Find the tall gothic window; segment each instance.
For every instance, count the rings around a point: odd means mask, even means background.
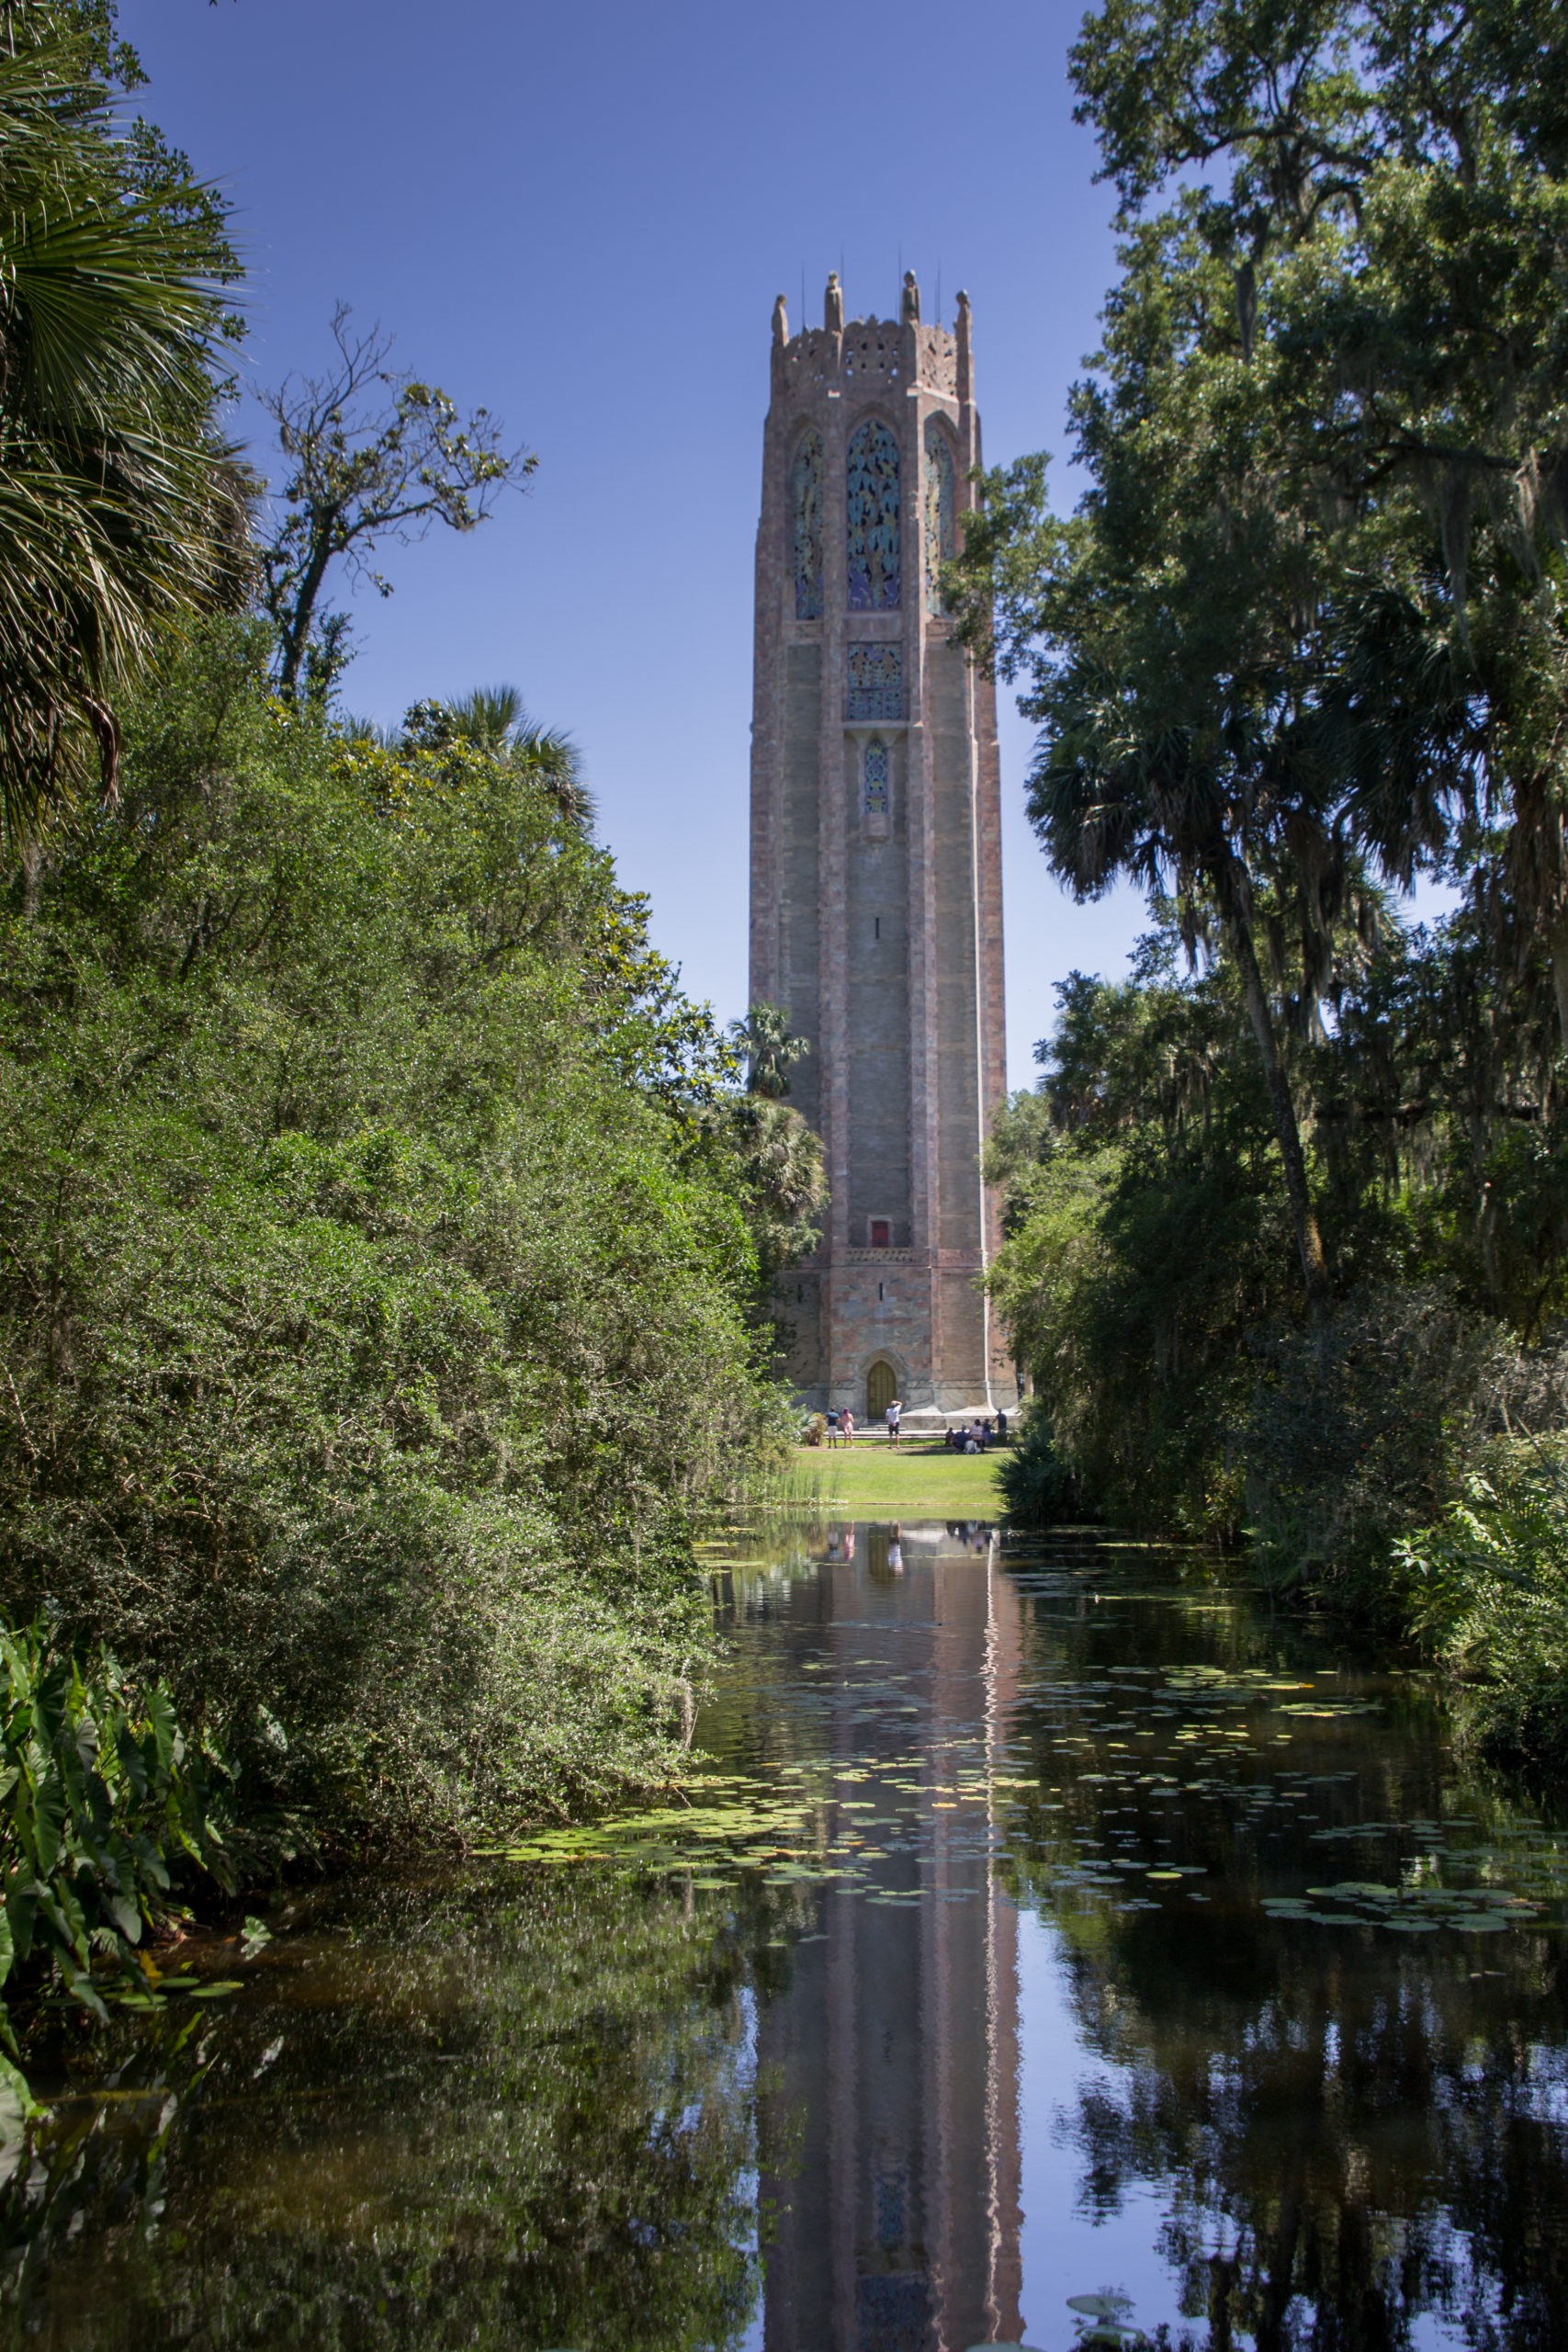
[[[870,418],[857,427],[849,443],[847,464],[847,564],[849,608],[853,611],[893,610],[900,604],[900,497],[898,448],[893,433],[884,424]]]
[[[874,738],[866,747],[863,757],[863,810],[868,820],[886,820],[889,810],[889,758],[887,745],[880,738]]]
[[[947,609],[941,584],[941,570],[956,553],[954,463],[951,441],[942,424],[933,415],[925,425],[924,570],[927,613],[941,614]]]
[[[823,444],[819,433],[808,429],[797,445],[792,470],[792,494],[794,545],[795,607],[797,619],[820,619],[824,612],[822,526]]]

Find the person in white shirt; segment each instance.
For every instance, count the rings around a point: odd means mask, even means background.
[[[900,1400],[895,1398],[887,1407],[886,1416],[889,1442],[896,1446],[899,1442],[899,1431],[902,1408]]]

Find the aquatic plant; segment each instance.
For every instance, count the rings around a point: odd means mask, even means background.
[[[229,1793],[222,1758],[186,1739],[163,1680],[132,1681],[105,1648],[80,1656],[57,1648],[43,1620],[0,1638],[0,1986],[21,1978],[34,1999],[54,1986],[101,2020],[107,2018],[100,1977],[137,1968],[148,1933],[164,1923],[173,1906],[175,1879],[192,1866],[229,1888],[234,1883],[221,1827]],[[0,2057],[0,2141],[14,2129],[27,2103],[27,2084],[16,2066]],[[0,2040],[15,2057],[17,2044],[9,2008],[0,2000]],[[145,1965],[131,1979],[146,1998],[146,1979],[158,1980],[158,1969]]]

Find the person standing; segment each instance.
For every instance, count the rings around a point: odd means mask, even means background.
[[[840,1431],[843,1442],[846,1447],[852,1447],[855,1426],[852,1409],[847,1408],[842,1410],[840,1420]]]
[[[902,1407],[900,1399],[895,1398],[888,1404],[886,1416],[889,1442],[895,1446],[898,1445]]]
[[[826,1415],[827,1428],[827,1445],[829,1450],[832,1450],[838,1445],[840,1423],[840,1417],[838,1409],[830,1408]]]

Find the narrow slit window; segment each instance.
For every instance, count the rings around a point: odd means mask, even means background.
[[[868,820],[885,823],[889,814],[889,757],[887,745],[879,738],[874,738],[867,746],[864,753],[863,774],[863,812]]]

